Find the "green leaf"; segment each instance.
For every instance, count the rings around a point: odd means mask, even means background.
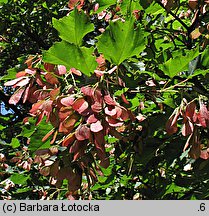
[[[204,76],[208,73],[209,73],[209,72],[208,68],[207,70],[198,69],[194,71],[194,73],[187,77],[190,78],[201,75]]]
[[[111,137],[107,136],[107,142],[110,143],[115,143],[119,140],[117,138],[113,137]]]
[[[84,14],[83,10],[82,12],[78,12],[78,11],[76,8],[74,11],[70,13],[70,15],[60,19],[59,20],[54,18],[53,21],[53,25],[56,30],[60,33],[60,38],[70,43],[74,43],[76,45],[80,46],[82,43],[83,37],[88,33],[92,31],[94,31],[94,25],[91,23],[90,23],[88,18],[86,14]]]
[[[0,79],[1,80],[6,80],[15,79],[16,77],[16,73],[18,72],[16,68],[12,68],[7,70],[7,75],[2,76]]]
[[[0,5],[4,4],[5,2],[5,4],[9,1],[7,0],[0,0]]]
[[[129,13],[128,14],[132,13],[132,11],[137,10],[143,10],[143,8],[140,4],[139,1],[133,1],[127,0],[123,0],[120,6],[120,8],[123,14],[125,13],[125,14]]]
[[[16,190],[15,194],[24,193],[31,191],[32,191],[32,188],[28,187],[24,187],[26,188],[21,188]]]
[[[102,172],[104,175],[104,176],[108,176],[111,175],[113,167],[113,165],[111,165],[107,168],[104,168],[100,166],[100,168]]]
[[[22,137],[30,138],[33,133],[35,132],[36,128],[35,123],[35,119],[31,118],[29,118],[29,123],[26,124],[22,126],[22,130],[19,136],[24,136]]]
[[[144,11],[148,14],[156,15],[161,14],[164,12],[166,11],[160,6],[160,5],[155,2],[154,2]]]
[[[198,200],[197,197],[193,194],[190,199],[191,200]]]
[[[202,66],[207,67],[209,66],[209,48],[207,47],[201,55],[201,61],[200,61]]]
[[[20,143],[18,139],[16,138],[12,138],[11,144],[12,148],[18,148],[20,145]]]
[[[115,4],[116,4],[116,0],[99,0],[95,1],[99,4],[99,7],[97,11],[95,12],[99,13],[111,6]]]
[[[1,131],[6,128],[6,127],[0,124],[0,131]]]
[[[137,107],[140,105],[140,102],[138,98],[136,97],[134,97],[134,98],[130,100],[132,105],[132,109],[136,108]]]
[[[171,41],[167,41],[163,38],[159,38],[161,39],[156,39],[155,42],[155,46],[157,50],[165,50],[169,48],[173,48],[175,46],[171,43],[169,42]]]
[[[15,173],[11,176],[10,175],[10,180],[15,184],[24,185],[28,182],[26,181],[31,177],[28,175],[21,174]]]
[[[171,78],[172,78],[177,75],[181,72],[188,71],[189,67],[189,63],[196,57],[200,54],[199,53],[198,49],[194,49],[196,50],[190,50],[186,52],[186,55],[181,54],[176,56],[173,58],[171,58],[163,64],[159,65],[159,68],[163,71],[165,75],[167,75]]]
[[[123,175],[120,180],[121,187],[122,186],[126,186],[131,179],[131,176]]]
[[[90,76],[92,72],[96,69],[97,65],[95,58],[92,54],[93,52],[93,48],[89,48],[83,47],[80,48],[73,44],[68,43],[64,41],[60,42],[58,42],[53,45],[49,50],[44,53],[43,60],[46,62],[54,64],[58,64],[65,65],[68,70],[71,68],[75,68],[79,70],[85,74],[85,75]]]
[[[167,194],[174,193],[181,193],[185,191],[185,188],[183,187],[181,187],[177,185],[174,183],[173,183],[169,185],[165,188],[167,189],[165,195]]]
[[[114,94],[114,96],[120,96],[129,90],[129,88],[124,88],[121,90],[117,90]]]
[[[172,108],[175,108],[175,104],[173,99],[171,98],[165,98],[163,102],[162,100],[163,103]]]
[[[5,49],[7,44],[2,42],[0,42],[0,46],[1,50]]]
[[[138,71],[139,74],[147,74],[151,77],[156,80],[161,80],[163,79],[156,74],[157,73],[146,71]]]
[[[50,140],[45,141],[47,142],[42,142],[42,138],[46,135],[46,133],[50,131],[53,127],[50,123],[46,123],[44,118],[41,123],[36,126],[35,125],[36,120],[32,118],[29,119],[29,124],[22,127],[22,131],[20,135],[25,137],[30,138],[29,149],[32,154],[39,149],[43,149],[48,148],[52,145],[50,145]]]
[[[42,142],[42,138],[46,135],[46,133],[52,129],[54,127],[51,124],[47,123],[44,121],[43,121],[35,128],[35,132],[31,135],[30,140],[29,148],[28,148],[31,152],[32,153],[36,152],[37,150],[42,149],[48,148],[52,145],[50,145],[50,140],[45,141],[47,142]]]
[[[134,25],[134,21],[133,17],[125,22],[119,21],[114,22],[110,22],[109,26],[103,34],[99,37],[98,44],[98,48],[99,52],[103,53],[106,59],[111,62],[117,65],[119,65],[125,60],[133,56],[139,56],[140,53],[144,50],[145,46],[145,41],[143,33],[139,26],[135,29]]]

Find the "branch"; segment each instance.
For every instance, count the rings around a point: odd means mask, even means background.
[[[181,83],[182,84],[188,81],[190,79],[188,78],[172,86],[165,88],[159,91],[162,92],[160,93],[165,92],[176,87],[181,87],[179,88],[184,87],[188,87],[184,85],[182,87]]]
[[[198,25],[199,21],[200,9],[198,9],[195,13],[193,19],[193,21],[191,25],[188,30],[188,34],[190,34]]]
[[[171,15],[180,23],[181,23],[181,24],[185,29],[186,27],[187,32],[189,29],[189,27],[175,14],[170,10],[171,11],[167,11],[163,4],[161,2],[157,1],[156,2],[164,9]]]

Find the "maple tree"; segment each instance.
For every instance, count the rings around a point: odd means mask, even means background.
[[[24,1],[9,1],[2,1],[1,13],[13,23],[14,21],[6,16],[7,8],[14,4],[15,8],[23,7],[30,8],[30,15],[39,11],[35,20],[42,14],[43,19],[39,23],[40,27],[33,26],[29,31],[26,26],[26,34],[32,34],[28,47],[28,41],[22,42],[28,53],[16,53],[21,57],[18,64],[15,58],[8,61],[6,54],[16,46],[16,42],[9,42],[10,36],[7,27],[2,27],[2,56],[6,56],[1,61],[2,68],[1,87],[2,100],[14,113],[1,116],[1,146],[2,152],[0,156],[3,198],[23,196],[29,190],[26,185],[31,183],[34,187],[30,194],[37,194],[38,199],[66,198],[71,199],[208,199],[208,175],[209,149],[208,140],[209,126],[208,83],[208,1],[176,0],[154,0],[142,1],[120,0],[71,1],[59,2],[64,6],[63,13],[58,13],[60,6],[56,1],[34,1],[31,7]],[[47,32],[52,34],[44,35],[44,18],[46,11],[50,12]],[[14,184],[23,186],[15,190]],[[41,36],[43,31],[43,38],[39,39],[35,33]],[[34,49],[30,43],[39,46]],[[32,176],[36,176],[38,180],[34,181]],[[9,121],[13,127],[10,131]],[[22,38],[21,33],[16,40]],[[15,18],[19,23],[19,16]],[[6,63],[10,62],[9,68]],[[38,189],[42,183],[42,188]]]

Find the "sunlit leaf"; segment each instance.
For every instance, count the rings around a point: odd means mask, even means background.
[[[171,58],[163,64],[159,65],[159,68],[167,75],[172,78],[177,75],[181,72],[189,71],[188,70],[190,61],[191,61],[196,57],[200,54],[199,53],[198,49],[193,49],[195,50],[190,50],[186,52],[186,55],[179,54],[173,58]]]
[[[12,148],[18,148],[20,145],[20,143],[18,139],[16,138],[12,138],[11,144]]]
[[[31,177],[28,175],[23,174],[15,173],[10,176],[10,180],[15,184],[21,185],[25,185],[27,182],[27,180]]]
[[[112,5],[116,4],[117,1],[115,0],[99,0],[95,1],[99,4],[99,6],[98,10],[96,10],[97,13],[101,12],[106,9]]]
[[[119,65],[125,60],[133,56],[139,56],[142,51],[144,50],[145,46],[145,41],[143,31],[139,26],[135,29],[134,23],[134,19],[132,18],[125,22],[119,21],[121,20],[114,22],[110,22],[109,26],[101,36],[98,40],[98,48],[99,52],[103,53],[105,58],[112,63]]]
[[[49,63],[62,65],[66,66],[67,70],[71,68],[75,68],[79,70],[83,73],[88,76],[90,76],[92,72],[96,69],[97,65],[95,58],[92,54],[93,54],[93,48],[88,48],[82,47],[80,48],[73,44],[68,43],[64,41],[60,42],[58,42],[53,45],[49,50],[45,52],[43,57],[44,61]]]
[[[70,43],[74,43],[76,45],[81,45],[82,43],[83,37],[88,33],[94,30],[94,26],[93,24],[89,22],[89,20],[87,16],[83,11],[79,12],[78,11],[76,8],[74,11],[69,14],[69,16],[66,16],[58,20],[57,19],[53,19],[53,24],[54,28],[58,31],[60,35],[58,36],[64,40]]]

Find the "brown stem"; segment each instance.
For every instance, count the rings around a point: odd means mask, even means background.
[[[181,24],[185,29],[186,27],[187,32],[189,29],[189,27],[175,14],[171,11],[168,11],[168,13],[174,17],[180,24],[181,22]],[[166,9],[162,3],[158,1],[156,1],[162,8],[166,10]]]

